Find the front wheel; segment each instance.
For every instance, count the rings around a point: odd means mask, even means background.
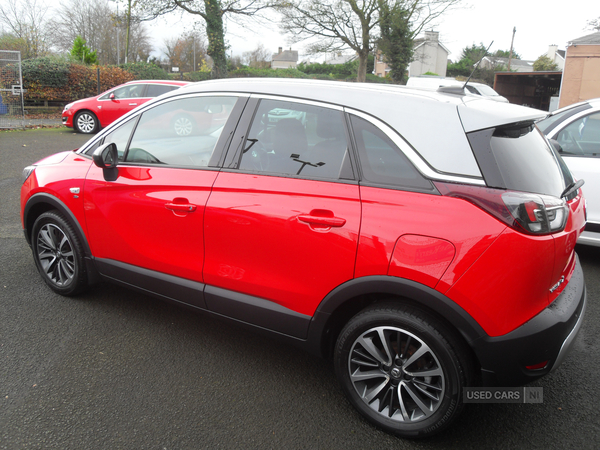
[[[349,400],[368,420],[387,431],[402,437],[413,438],[430,436],[447,427],[459,414],[462,408],[462,392],[470,377],[470,363],[462,343],[443,323],[419,310],[400,305],[388,304],[368,308],[351,319],[339,336],[335,350],[335,365],[336,373]]]
[[[52,290],[62,295],[70,296],[82,292],[87,286],[87,277],[85,267],[83,250],[79,240],[70,223],[56,211],[49,211],[40,215],[34,223],[32,235],[32,249],[35,262],[39,272],[44,280]]]
[[[98,120],[94,114],[88,111],[84,111],[77,114],[74,120],[75,130],[78,132],[85,134],[89,134],[93,133],[97,130],[98,126]]]

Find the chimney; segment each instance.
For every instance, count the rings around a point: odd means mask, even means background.
[[[282,52],[282,47],[279,47],[278,50],[278,54],[281,54]]]

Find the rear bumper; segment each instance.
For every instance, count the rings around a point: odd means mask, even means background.
[[[479,359],[482,370],[482,382],[484,386],[517,386],[526,384],[555,370],[562,362],[570,350],[581,327],[585,310],[587,297],[583,273],[578,257],[575,268],[569,283],[555,301],[539,314],[515,330],[503,336],[481,338],[471,344]],[[532,370],[525,368],[548,361],[543,368]]]

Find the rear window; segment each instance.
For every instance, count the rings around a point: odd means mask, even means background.
[[[538,128],[545,134],[547,135],[557,126],[565,120],[574,115],[580,112],[592,107],[588,104],[584,104],[579,106],[571,108],[561,111],[549,116],[542,120],[537,123]]]
[[[539,130],[532,124],[523,124],[515,126],[501,127],[469,134],[469,139],[481,167],[488,186],[526,192],[551,195],[559,197],[565,188],[566,182],[557,157]]]

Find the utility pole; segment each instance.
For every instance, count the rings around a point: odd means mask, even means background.
[[[127,22],[126,39],[125,60],[125,64],[129,63],[128,62],[129,45],[130,33],[131,12],[131,0],[128,0],[128,5]]]
[[[514,37],[516,32],[516,27],[514,27],[512,37],[510,49],[508,63],[508,69],[509,73],[511,69],[511,63],[513,52]]]

